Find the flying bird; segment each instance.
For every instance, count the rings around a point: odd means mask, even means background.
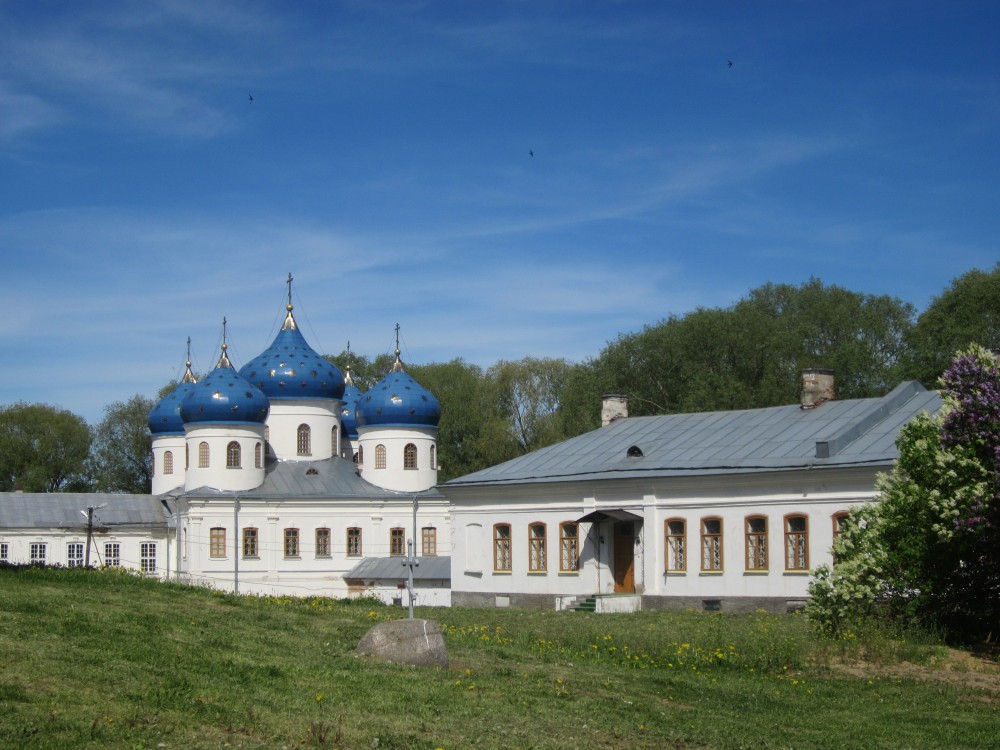
[[[253,103],[254,100],[253,99],[252,94],[247,96],[249,96],[249,102],[252,103]]]
[[[529,149],[529,156],[532,157],[533,157],[533,150]]]
[[[733,67],[733,62],[730,58],[728,61],[728,67],[731,68]]]

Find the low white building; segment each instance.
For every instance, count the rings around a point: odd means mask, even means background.
[[[674,608],[741,611],[765,608],[776,612],[799,607],[806,600],[810,569],[831,561],[831,546],[844,514],[851,506],[874,500],[876,474],[890,468],[898,454],[894,443],[900,428],[920,411],[935,412],[940,406],[940,397],[915,382],[904,383],[882,398],[833,401],[831,372],[812,371],[806,385],[819,381],[821,393],[806,387],[802,404],[761,409],[613,419],[597,430],[449,482],[440,488],[450,500],[454,540],[452,555],[452,600],[455,605],[563,608],[597,596],[597,609]],[[615,395],[609,405],[623,401]]]

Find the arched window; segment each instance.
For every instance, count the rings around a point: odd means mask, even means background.
[[[560,570],[563,572],[574,572],[579,570],[579,547],[578,524],[574,522],[565,522],[560,524]]]
[[[547,568],[546,543],[546,525],[543,523],[533,523],[529,525],[529,572],[544,572]]]
[[[390,556],[400,556],[404,554],[405,550],[405,529],[401,528],[392,528],[390,531]]]
[[[833,514],[833,543],[835,547],[840,536],[844,531],[848,523],[849,515],[847,511],[840,511]],[[833,557],[834,565],[836,562],[836,555],[833,551]]]
[[[808,570],[809,565],[808,554],[808,521],[805,515],[787,515],[785,519],[785,534],[786,570]]]
[[[172,451],[165,451],[163,458],[163,470],[164,474],[173,474],[173,456]]]
[[[680,572],[686,570],[686,520],[678,518],[665,520],[666,543],[665,547],[666,553],[666,571],[671,572]]]
[[[496,524],[494,527],[494,571],[511,571],[511,526],[508,524]]]
[[[763,516],[753,516],[745,518],[745,534],[746,570],[768,570],[768,545],[767,518]]]
[[[262,445],[259,441],[255,445],[254,452],[255,468],[258,469],[262,468]]]
[[[359,468],[363,468],[364,463],[363,450],[363,446],[359,445],[358,449],[354,456],[354,462]]]
[[[297,455],[302,456],[307,456],[311,455],[311,432],[310,427],[306,424],[300,424],[297,429]]]
[[[339,455],[340,451],[339,444],[339,429],[337,425],[334,425],[331,430],[331,455],[335,457]]]
[[[718,518],[704,518],[701,523],[702,559],[701,570],[706,571],[723,571],[723,543],[722,520]]]
[[[386,469],[386,447],[382,443],[375,446],[375,469]]]
[[[362,529],[355,527],[347,528],[347,557],[360,557],[362,554]]]
[[[430,449],[430,461],[431,469],[435,470],[437,469],[436,456],[436,445],[431,444]]]
[[[417,449],[416,445],[412,443],[408,443],[404,448],[404,469],[417,469]]]
[[[227,468],[241,468],[241,445],[236,441],[228,442],[226,456],[227,456],[226,463]]]
[[[190,465],[189,456],[189,446],[185,443],[185,471],[189,469]]]
[[[209,468],[209,445],[206,441],[199,444],[199,468]]]
[[[156,467],[155,452],[150,451],[150,473],[155,476],[156,472]]]

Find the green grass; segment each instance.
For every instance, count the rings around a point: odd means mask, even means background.
[[[374,622],[403,616],[405,611],[363,601],[272,599],[234,596],[114,574],[82,570],[0,569],[0,748],[446,748],[912,748],[987,748],[1000,746],[999,684],[936,678],[928,665],[911,676],[895,667],[900,657],[933,665],[945,651],[933,642],[870,633],[833,644],[816,639],[803,617],[688,613],[601,615],[510,610],[420,609],[417,615],[441,622],[451,658],[450,670],[409,668],[357,657],[353,648]],[[870,665],[855,676],[837,667],[842,661],[863,657]]]

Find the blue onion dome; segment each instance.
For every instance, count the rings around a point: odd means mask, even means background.
[[[269,400],[262,391],[244,379],[233,367],[226,352],[227,344],[223,342],[221,356],[213,371],[185,395],[180,406],[180,415],[185,424],[192,423],[264,423],[269,413]]]
[[[396,348],[396,360],[390,373],[360,399],[355,410],[358,426],[383,426],[396,425],[437,427],[441,411],[439,402],[433,395],[414,380],[404,369]]]
[[[197,381],[191,369],[191,360],[187,359],[185,372],[179,384],[155,404],[149,413],[148,424],[150,431],[153,435],[176,434],[184,434],[184,423],[180,413],[181,400],[195,387]]]
[[[342,397],[343,405],[341,409],[341,423],[344,434],[348,437],[353,439],[358,437],[358,423],[356,415],[356,409],[357,403],[363,398],[363,393],[353,382],[349,364],[346,371],[344,392]]]
[[[300,332],[292,314],[292,305],[288,304],[285,320],[277,336],[269,348],[241,368],[240,374],[271,398],[307,398],[340,399],[344,393],[345,383],[344,378],[337,366],[324,358],[310,347]]]

